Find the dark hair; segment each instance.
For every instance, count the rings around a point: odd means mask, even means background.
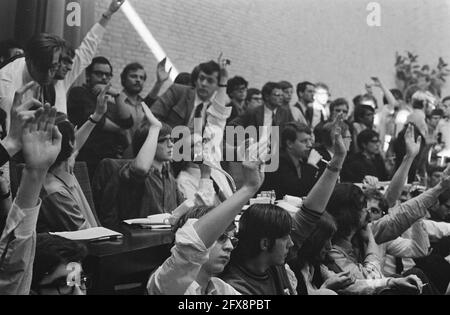
[[[229,95],[234,92],[237,88],[243,85],[244,85],[246,89],[248,87],[248,83],[243,77],[239,76],[235,76],[235,77],[229,79],[227,83],[226,93]]]
[[[379,134],[373,130],[371,129],[366,129],[362,131],[357,135],[357,143],[358,147],[362,149],[363,147],[363,145],[367,145],[372,139],[376,137],[379,138]]]
[[[448,189],[446,190],[442,193],[440,194],[438,198],[440,205],[441,205],[445,204],[449,199],[450,201],[450,190]]]
[[[10,50],[16,48],[23,49],[22,45],[16,40],[14,39],[6,39],[8,40],[1,41],[0,44],[0,58],[4,58],[5,60],[10,58]]]
[[[295,122],[291,122],[284,125],[281,132],[281,148],[285,150],[287,147],[287,141],[291,141],[292,142],[296,141],[297,137],[297,133],[305,133],[309,135],[313,134],[312,133],[311,130],[309,126],[303,123]]]
[[[0,124],[2,128],[2,133],[0,135],[0,139],[2,139],[7,136],[6,123],[6,119],[7,115],[5,111],[4,110],[0,108]]]
[[[430,115],[430,119],[433,116],[442,116],[440,117],[444,116],[444,113],[442,109],[438,108],[434,109],[433,109]]]
[[[359,105],[360,107],[362,96],[363,95],[356,95],[352,100],[353,103],[355,108],[355,112],[356,114],[356,109]]]
[[[61,56],[61,60],[63,60],[68,62],[73,63],[73,60],[75,56],[75,51],[73,47],[69,44],[67,42],[64,48]]]
[[[388,212],[389,206],[387,200],[383,194],[378,190],[373,188],[371,188],[364,190],[364,192],[365,195],[367,200],[371,199],[373,200],[377,200],[381,211],[385,214]]]
[[[201,71],[208,75],[212,75],[215,72],[219,73],[218,74],[218,83],[220,79],[220,67],[218,63],[212,60],[200,64],[194,68],[191,74],[191,81],[193,86],[195,86],[195,84],[198,78],[198,76],[200,72]]]
[[[190,219],[198,219],[200,218],[215,208],[211,206],[199,205],[201,206],[196,206],[184,214],[176,223],[173,227],[172,230],[175,234],[179,228],[183,227],[186,222]]]
[[[442,99],[442,103],[446,103],[445,102],[450,100],[450,96],[447,96]]]
[[[341,183],[337,184],[330,198],[326,207],[326,211],[330,213],[335,220],[337,226],[337,230],[333,239],[341,239],[349,236],[353,229],[358,228],[362,211],[366,205],[366,198],[362,190],[356,185],[349,183]]]
[[[317,82],[315,85],[315,89],[320,89],[318,88],[323,89],[329,91],[329,87],[324,83],[322,82]]]
[[[293,88],[293,86],[290,82],[286,81],[282,80],[284,81],[280,81],[279,84],[282,90],[284,90],[289,88]]]
[[[254,95],[258,95],[262,93],[261,92],[259,89],[254,88],[250,88],[247,90],[247,94],[246,101],[249,102],[250,102],[252,98]]]
[[[129,72],[140,70],[144,70],[145,75],[144,78],[144,82],[147,78],[147,75],[146,75],[144,67],[139,63],[138,62],[134,62],[125,66],[125,67],[120,75],[122,87],[123,86],[125,85],[125,81]]]
[[[53,166],[57,166],[68,159],[72,155],[73,151],[73,145],[75,140],[75,136],[74,125],[68,120],[66,115],[62,113],[58,112],[56,118],[56,124],[62,136],[61,149],[53,165]]]
[[[42,71],[47,71],[52,67],[53,59],[53,55],[56,51],[64,49],[65,45],[65,41],[56,35],[44,33],[39,34],[35,35],[27,42],[25,49],[25,55],[26,59],[31,61],[35,65]]]
[[[425,101],[420,99],[413,99],[412,104],[412,108],[415,109],[424,109],[425,107]]]
[[[175,84],[185,85],[186,86],[191,86],[191,74],[186,72],[182,72],[178,74],[174,81]]]
[[[297,262],[301,268],[308,264],[315,265],[323,263],[320,259],[320,253],[326,244],[327,241],[332,239],[337,230],[337,226],[333,217],[329,213],[325,211],[321,216],[319,221],[318,221],[314,230],[306,240],[302,243],[301,247],[297,252]],[[320,272],[318,269],[316,272]]]
[[[135,156],[138,154],[147,138],[150,126],[150,124],[147,118],[144,118],[141,122],[138,128],[135,132],[132,139],[132,144],[133,152]],[[163,122],[162,121],[162,126],[159,132],[159,135],[164,135],[171,134],[172,130],[172,128],[167,124]]]
[[[103,56],[93,57],[91,64],[86,68],[86,75],[89,76],[92,74],[93,68],[95,64],[108,64],[111,70],[111,75],[113,72],[113,68],[109,60]]]
[[[273,82],[267,82],[262,88],[261,92],[262,94],[263,100],[266,101],[271,94],[274,89],[280,89],[281,91],[281,85],[280,87],[279,83]]]
[[[297,96],[300,93],[304,93],[308,85],[316,86],[314,84],[308,81],[305,81],[298,83],[296,89]]]
[[[269,242],[269,252],[274,247],[275,240],[286,236],[290,234],[292,226],[292,219],[290,214],[285,210],[273,204],[253,204],[243,213],[239,221],[239,227],[237,237],[239,239],[239,243],[232,253],[233,258],[239,260],[243,260],[255,257],[261,253],[260,243],[261,239],[268,238]]]
[[[361,119],[365,116],[367,111],[375,112],[375,109],[372,107],[368,105],[358,105],[355,107],[354,114],[354,118],[355,122],[361,123],[362,120]]]
[[[400,101],[398,100],[403,100],[403,96],[402,92],[398,89],[390,89],[391,94],[394,96],[395,100]],[[383,104],[388,104],[388,100],[387,100],[386,96],[383,96]]]
[[[38,234],[36,242],[36,251],[33,264],[32,283],[31,287],[35,290],[39,287],[39,284],[45,276],[54,272],[58,266],[72,262],[82,262],[87,255],[87,248],[83,243],[69,240],[59,236],[46,234]]]
[[[346,99],[344,98],[338,98],[331,102],[330,107],[330,113],[332,113],[335,107],[339,106],[344,105],[349,109],[349,105]]]

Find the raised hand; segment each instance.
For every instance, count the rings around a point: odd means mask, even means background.
[[[10,129],[8,134],[5,139],[5,142],[8,143],[8,152],[11,156],[21,150],[22,146],[22,131],[25,121],[34,117],[35,111],[30,108],[37,107],[42,107],[42,104],[38,100],[34,99],[29,100],[22,104],[23,95],[29,90],[36,87],[39,84],[33,81],[27,84],[15,92],[10,114]]]
[[[378,188],[379,180],[377,177],[366,175],[363,180],[363,182],[367,188],[372,188],[376,189]]]
[[[339,113],[336,117],[332,124],[333,124],[331,131],[331,135],[334,140],[334,154],[344,159],[347,153],[347,149],[345,143],[343,139],[342,132],[344,124],[344,118],[343,113]]]
[[[100,92],[97,97],[97,101],[95,111],[92,118],[97,121],[99,121],[107,111],[107,94],[109,90],[111,87],[111,83],[106,84],[108,85],[103,86],[102,90]]]
[[[379,78],[377,77],[371,77],[371,78],[373,82],[373,86],[380,87],[382,86],[382,84]]]
[[[110,16],[111,15],[118,11],[122,5],[125,1],[126,0],[112,0],[110,4],[106,14]]]
[[[156,73],[157,77],[157,82],[162,83],[169,79],[171,70],[172,70],[172,66],[167,72],[166,69],[166,65],[167,57],[164,57],[157,65],[157,69]]]
[[[262,184],[264,180],[264,172],[262,172],[260,168],[262,164],[262,161],[245,161],[242,163],[243,169],[243,175],[244,181],[243,186],[244,186],[251,189],[255,192],[259,189]]]
[[[62,136],[55,124],[56,109],[50,107],[49,105],[45,105],[44,108],[40,109],[36,112],[35,118],[27,122],[24,128],[22,137],[23,149],[22,149],[27,169],[39,170],[46,172],[55,161],[60,151]]]
[[[156,127],[160,128],[162,127],[162,123],[154,116],[152,112],[145,103],[141,103],[142,107],[146,116],[146,117],[150,123],[151,128],[152,127]]]
[[[404,138],[406,149],[406,156],[411,158],[415,158],[419,152],[421,147],[422,136],[419,136],[416,141],[415,138],[415,132],[413,124],[409,124],[404,136]]]
[[[218,63],[220,68],[219,78],[220,78],[219,84],[222,85],[226,85],[228,80],[228,71],[227,67],[231,64],[231,61],[228,59],[223,58],[223,54],[222,51],[219,55],[218,59]]]

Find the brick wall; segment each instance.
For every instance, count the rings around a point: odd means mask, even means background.
[[[370,76],[377,75],[390,85],[394,86],[394,56],[396,51],[410,50],[419,54],[422,62],[435,64],[439,55],[450,61],[450,48],[449,1],[441,0],[378,0],[381,7],[381,27],[369,27],[366,22],[368,1],[360,0],[161,0],[127,0],[131,3],[179,71],[190,71],[197,63],[217,57],[221,51],[232,60],[231,75],[238,74],[247,78],[251,86],[260,87],[268,80],[287,80],[296,83],[302,80],[323,81],[330,85],[333,97],[344,96],[350,98],[364,90],[364,82],[369,80]],[[156,60],[123,14],[119,12],[112,20],[99,52],[112,60],[115,70],[114,82],[119,85],[119,73],[127,62],[138,61],[144,65],[150,75],[146,85],[147,91],[153,82]],[[96,0],[96,17],[100,16],[109,4],[109,0]],[[447,86],[444,92],[450,92]]]

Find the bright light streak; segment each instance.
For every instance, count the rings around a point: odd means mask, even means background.
[[[125,1],[121,7],[122,10],[129,21],[156,58],[158,62],[162,60],[167,55],[164,51],[140,17],[130,3],[130,1]],[[170,75],[171,80],[174,81],[174,80],[178,74],[177,70],[168,57],[167,56],[166,65],[166,70],[172,68]]]

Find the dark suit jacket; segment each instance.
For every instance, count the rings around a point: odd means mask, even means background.
[[[368,175],[377,177],[380,181],[384,181],[389,180],[388,173],[384,164],[383,158],[379,155],[376,155],[374,159],[372,160],[368,158],[360,152],[355,155],[349,159],[349,162],[344,164],[341,174],[341,181],[344,182],[361,183],[365,176]]]
[[[285,152],[280,151],[279,169],[275,172],[265,174],[265,180],[261,188],[261,191],[275,190],[277,199],[282,199],[286,195],[302,197],[306,196],[312,188],[317,180],[318,169],[308,164],[304,163],[301,166],[301,178],[298,177],[296,168],[290,156]]]
[[[195,88],[177,84],[173,84],[168,90],[155,101],[151,107],[152,112],[157,118],[173,127],[180,125],[187,125],[193,109],[195,100]]]

